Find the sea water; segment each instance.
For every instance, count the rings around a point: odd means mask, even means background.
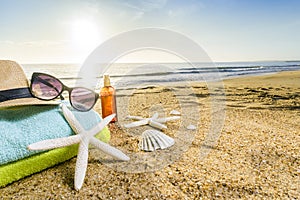
[[[117,63],[110,65],[102,66],[103,68],[99,65],[98,70],[99,73],[94,74],[97,78],[97,83],[95,83],[95,89],[99,90],[101,86],[102,80],[101,80],[104,73],[109,73],[113,84],[119,87],[128,87],[136,85],[145,84],[151,85],[169,83],[177,83],[189,81],[202,81],[221,80],[233,77],[255,75],[259,75],[279,72],[284,71],[289,71],[300,70],[300,61],[269,61],[267,62],[227,62],[205,63],[126,63]],[[81,72],[86,72],[90,70],[88,67],[84,68],[79,64],[23,64],[24,69],[27,77],[30,79],[33,72],[41,72],[50,74],[62,80],[62,82],[69,86],[77,86],[78,80],[82,79]]]

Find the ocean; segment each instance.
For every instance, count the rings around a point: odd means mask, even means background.
[[[291,71],[300,70],[300,61],[266,61],[264,62],[227,62],[205,63],[195,63],[191,64],[187,63],[117,63],[109,66],[105,73],[110,74],[112,84],[117,86],[119,88],[131,87],[137,85],[151,85],[167,83],[176,83],[194,81],[202,81],[221,80],[241,76],[245,76],[260,75],[280,72],[283,71]],[[62,80],[62,82],[69,86],[79,85],[77,81],[81,79],[81,71],[86,71],[90,69],[84,69],[78,64],[23,64],[24,70],[29,80],[33,72],[42,72],[50,74],[57,77]],[[95,89],[100,90],[103,70],[98,69],[102,72],[94,75],[98,78]]]

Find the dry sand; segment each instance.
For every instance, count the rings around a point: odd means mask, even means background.
[[[238,78],[224,81],[226,97],[219,88],[210,92],[204,84],[193,84],[193,93],[184,97],[175,96],[176,91],[185,90],[184,86],[176,87],[172,90],[160,87],[135,89],[131,96],[126,96],[124,91],[118,91],[118,101],[121,113],[126,108],[130,114],[148,117],[156,110],[163,110],[166,116],[172,108],[181,111],[199,107],[199,125],[193,140],[192,133],[180,134],[182,125],[186,126],[184,121],[167,123],[169,128],[165,133],[175,138],[179,138],[174,146],[167,150],[151,153],[139,152],[138,147],[138,137],[115,125],[110,126],[112,137],[111,144],[127,152],[133,158],[129,164],[119,163],[105,157],[96,150],[91,148],[87,173],[83,187],[78,193],[74,189],[73,181],[76,158],[42,172],[38,173],[0,189],[0,199],[150,199],[293,199],[298,199],[300,195],[300,88],[300,71],[261,76]],[[215,147],[203,144],[212,120],[212,98],[209,94],[214,94],[218,102],[225,102],[226,120]],[[205,158],[199,157],[205,149],[209,153]],[[183,103],[177,100],[181,98],[185,99]],[[123,171],[136,172],[141,173],[129,173]],[[134,133],[139,129],[132,129]],[[217,112],[224,113],[222,109]],[[120,126],[125,122],[120,121]]]

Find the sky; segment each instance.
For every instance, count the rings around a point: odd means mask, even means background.
[[[294,0],[182,0],[140,0],[135,1],[123,0],[0,0],[0,59],[7,59],[14,60],[20,63],[82,63],[89,54],[99,45],[103,42],[118,34],[135,29],[148,27],[163,28],[181,33],[194,41],[201,46],[212,60],[216,62],[278,60],[300,60],[300,1]],[[162,62],[174,62],[178,61],[176,57],[167,53],[151,52],[141,52],[126,56],[122,61],[127,62],[146,62],[155,58]]]

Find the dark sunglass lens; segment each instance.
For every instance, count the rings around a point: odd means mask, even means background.
[[[46,100],[50,100],[55,98],[59,95],[62,90],[63,87],[61,83],[56,79],[50,76],[44,75],[39,75],[35,77],[30,81],[32,81],[32,85],[31,90],[33,95],[36,97]]]
[[[83,111],[87,111],[91,109],[94,105],[96,101],[96,94],[91,90],[89,90],[85,88],[74,88],[71,93],[70,96],[70,101],[72,102],[72,106],[78,110]]]

